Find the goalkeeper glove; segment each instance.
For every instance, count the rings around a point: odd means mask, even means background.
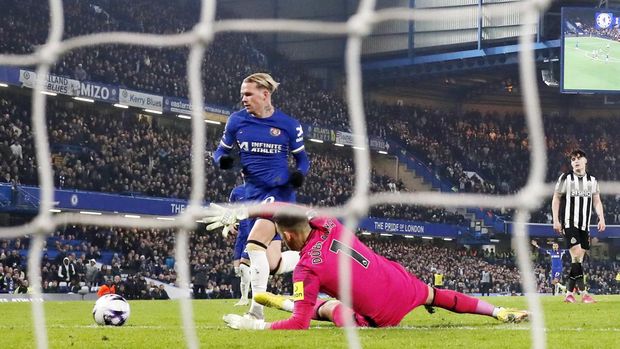
[[[228,155],[222,155],[219,160],[219,165],[220,169],[225,170],[232,168],[234,164],[234,158]]]
[[[239,315],[233,314],[228,314],[223,316],[223,319],[230,328],[241,330],[264,330],[266,325],[265,321],[248,317],[244,317]]]
[[[203,218],[203,222],[208,224],[206,228],[208,230],[212,230],[223,226],[222,234],[225,238],[227,236],[229,231],[234,224],[241,220],[248,218],[249,214],[247,208],[243,207],[235,208],[228,208],[212,203],[209,207],[214,211],[208,214],[207,217]]]
[[[296,188],[300,188],[303,184],[304,180],[304,176],[300,171],[296,170],[296,171],[291,172],[289,178],[289,184]]]

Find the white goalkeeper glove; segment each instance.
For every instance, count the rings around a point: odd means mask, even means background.
[[[203,222],[208,224],[206,228],[208,230],[212,230],[223,226],[222,234],[225,238],[234,224],[243,219],[247,219],[249,215],[247,208],[243,207],[235,208],[227,208],[213,203],[209,205],[213,212],[203,218]]]
[[[236,314],[228,314],[223,316],[223,319],[226,323],[228,327],[239,330],[264,330],[266,325],[265,321],[248,317],[241,316]]]

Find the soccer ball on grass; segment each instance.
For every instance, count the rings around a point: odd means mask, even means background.
[[[130,307],[127,301],[122,296],[115,294],[108,294],[99,298],[96,302],[92,311],[95,322],[100,325],[122,326],[126,322],[130,315]]]

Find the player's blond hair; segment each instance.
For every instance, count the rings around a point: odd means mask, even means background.
[[[245,78],[243,81],[247,83],[252,82],[257,84],[258,88],[264,88],[268,90],[272,94],[276,91],[279,85],[271,75],[267,73],[254,73]]]

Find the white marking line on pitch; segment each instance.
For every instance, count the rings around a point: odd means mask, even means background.
[[[488,326],[490,327],[467,326],[406,326],[379,328],[359,328],[359,330],[369,331],[378,330],[396,330],[419,331],[446,330],[484,331],[489,330],[516,331],[528,331],[531,329],[526,325],[510,325]],[[147,329],[159,330],[168,329],[177,329],[179,326],[140,325],[110,326],[88,325],[75,325],[71,326],[63,325],[48,325],[47,329],[116,329],[120,330],[125,329],[134,329],[138,330]],[[580,328],[561,328],[545,329],[546,332],[566,331],[589,332],[620,332],[620,328],[592,328],[590,329],[578,327]],[[196,326],[196,329],[206,330],[228,328],[225,326],[208,326]],[[311,327],[311,330],[336,330],[336,327],[327,326],[325,327]],[[16,326],[12,325],[0,325],[0,329],[8,329],[15,330]]]
[[[171,326],[149,325],[130,325],[130,324],[123,326],[103,326],[92,324],[94,325],[51,325],[45,326],[49,329],[116,329],[120,330],[125,329],[151,329],[155,330],[174,329],[178,329],[180,326]],[[215,329],[228,328],[224,326],[196,326],[197,329]],[[15,330],[17,326],[13,325],[0,325],[0,330],[7,329]]]

